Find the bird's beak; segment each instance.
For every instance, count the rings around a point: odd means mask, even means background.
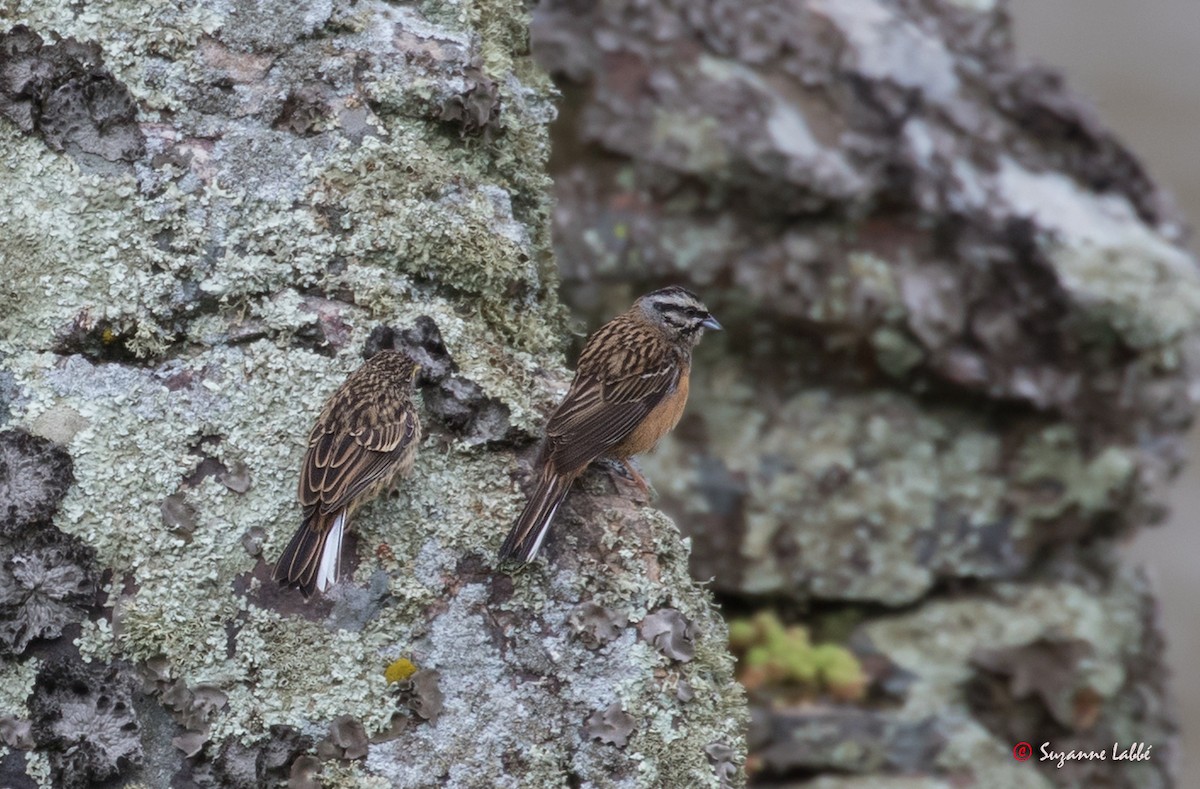
[[[711,330],[722,330],[723,328],[721,324],[710,314],[700,325]]]

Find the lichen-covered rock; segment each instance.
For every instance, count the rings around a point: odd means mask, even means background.
[[[57,639],[67,626],[81,621],[95,603],[98,578],[94,550],[78,537],[58,530],[50,523],[74,479],[71,455],[52,441],[20,428],[0,431],[0,657],[21,655],[35,639]]]
[[[599,471],[587,478],[589,496],[569,501],[560,513],[557,536],[546,544],[547,560],[513,577],[494,575],[475,557],[437,568],[434,555],[425,549],[413,570],[418,577],[439,576],[456,592],[431,604],[441,611],[425,636],[413,643],[418,665],[437,666],[441,710],[435,723],[412,725],[398,738],[370,746],[367,768],[377,768],[395,785],[418,785],[422,774],[445,774],[452,785],[474,786],[470,764],[520,765],[507,771],[525,776],[522,785],[553,785],[599,775],[610,786],[716,786],[718,778],[703,749],[714,739],[740,746],[742,713],[730,693],[724,624],[707,602],[668,593],[687,573],[686,556],[667,524],[612,492],[608,476]],[[695,659],[687,663],[674,662],[640,638],[634,624],[664,605],[675,605],[695,626]],[[607,619],[617,633],[604,632],[604,641],[580,638],[576,625],[579,599],[587,599],[617,615]],[[677,723],[693,716],[690,704],[713,705],[718,734],[703,742],[683,734]],[[693,700],[681,700],[674,691],[681,680],[697,689]],[[438,743],[453,744],[434,761],[418,757]],[[505,786],[495,769],[487,780]],[[479,720],[498,722],[479,730]],[[418,706],[413,714],[428,717]]]
[[[607,609],[593,601],[579,603],[571,613],[568,622],[580,640],[590,649],[596,649],[620,636],[628,624],[627,619],[621,613]]]
[[[890,664],[886,704],[777,706],[756,708],[751,728],[752,766],[764,778],[824,771],[879,777],[880,786],[934,787],[969,782],[979,786],[1064,787],[1173,787],[1172,722],[1164,692],[1161,640],[1152,598],[1143,579],[1131,572],[1106,580],[1093,576],[1066,582],[994,585],[986,595],[968,594],[950,600],[932,601],[914,612],[860,626],[850,640],[856,650]],[[1055,751],[1105,750],[1106,761],[1069,761],[1062,767],[1042,759],[1042,744]],[[1121,752],[1140,742],[1150,746],[1148,761],[1113,760],[1113,743]],[[1023,763],[1013,759],[1013,747],[1021,741],[1033,744],[1033,758]],[[871,780],[832,780],[817,785],[833,787],[873,786]]]
[[[669,658],[683,662],[689,661],[694,657],[695,651],[694,645],[695,629],[692,623],[677,610],[665,608],[645,616],[641,624],[641,635],[644,640],[651,644],[660,652]]]
[[[54,527],[91,548],[112,577],[103,588],[104,614],[84,623],[77,643],[84,656],[104,663],[119,655],[145,675],[147,782],[171,773],[194,785],[455,786],[717,786],[740,782],[745,709],[726,648],[725,629],[707,594],[688,577],[686,545],[670,521],[601,483],[580,494],[546,547],[550,559],[513,578],[498,572],[492,557],[520,503],[526,458],[545,415],[567,383],[561,353],[566,331],[550,249],[546,123],[554,116],[549,81],[529,60],[523,5],[515,0],[405,4],[319,0],[299,3],[76,6],[54,2],[20,7],[11,20],[47,48],[74,41],[102,63],[110,88],[129,96],[143,145],[115,167],[75,158],[16,124],[0,127],[0,255],[9,265],[0,295],[0,363],[22,395],[8,406],[13,423],[61,442],[74,460],[74,483],[53,518]],[[412,478],[356,515],[341,586],[311,604],[270,582],[270,565],[299,518],[295,476],[315,411],[371,345],[387,341],[419,356],[426,435]],[[694,659],[675,662],[638,637],[634,624],[658,609],[676,609],[688,623]],[[588,737],[584,721],[615,704],[635,721],[622,747]],[[584,599],[615,613],[602,642],[584,643],[568,619]],[[384,670],[402,655],[417,672],[389,686]],[[26,711],[0,694],[0,713],[21,719]],[[40,746],[28,755],[31,773],[46,761]]]
[[[51,148],[76,155],[91,154],[109,161],[132,161],[143,153],[143,137],[136,120],[136,108],[128,90],[104,66],[100,47],[93,43],[83,43],[69,38],[49,43],[27,27],[19,25],[6,32],[0,32],[0,113],[24,131],[39,134]]]
[[[17,400],[20,395],[15,379],[11,372],[7,370],[0,370],[0,425],[4,425],[8,423],[10,414],[10,405]]]
[[[519,432],[511,423],[509,407],[500,400],[487,394],[481,385],[458,373],[459,368],[443,340],[436,322],[426,314],[416,319],[412,327],[398,331],[391,327],[377,327],[367,339],[366,356],[384,347],[402,351],[418,362],[419,368],[417,383],[421,391],[426,414],[439,422],[440,426],[468,446],[475,446],[515,439]]]

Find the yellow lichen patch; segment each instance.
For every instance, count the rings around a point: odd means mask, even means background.
[[[384,673],[385,678],[388,684],[392,684],[406,680],[414,674],[417,670],[416,665],[408,658],[400,657],[388,665]]]

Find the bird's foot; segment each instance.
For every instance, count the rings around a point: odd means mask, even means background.
[[[617,483],[618,477],[633,484],[640,493],[639,500],[643,503],[649,503],[657,498],[657,492],[644,477],[630,459],[604,459],[604,464],[614,488],[614,493],[621,493],[621,486]]]

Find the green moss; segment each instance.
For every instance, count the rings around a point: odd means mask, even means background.
[[[739,656],[738,679],[749,689],[761,688],[776,692],[801,692],[807,695],[815,695],[828,692],[839,698],[858,699],[866,692],[867,679],[856,656],[845,647],[830,643],[813,645],[806,628],[795,625],[785,627],[773,611],[764,610],[749,619],[735,620],[730,623],[730,648]]]

